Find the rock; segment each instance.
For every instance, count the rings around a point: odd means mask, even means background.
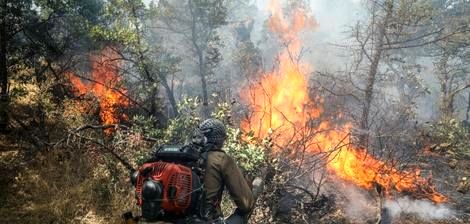
[[[462,178],[462,179],[459,184],[457,188],[457,191],[463,194],[466,194],[470,189],[470,181],[466,178]]]
[[[453,144],[451,143],[441,143],[439,146],[444,149],[449,147]]]
[[[451,159],[448,164],[450,165],[448,166],[452,169],[455,169],[456,168],[458,164],[458,160],[454,159]]]

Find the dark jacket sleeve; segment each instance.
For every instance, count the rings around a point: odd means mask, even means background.
[[[225,185],[228,190],[231,197],[235,203],[241,213],[247,214],[250,213],[254,205],[254,198],[251,190],[242,173],[240,169],[235,162],[231,157],[226,155],[224,159],[223,169],[222,171],[224,178]]]

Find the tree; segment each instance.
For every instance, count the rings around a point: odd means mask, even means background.
[[[32,12],[30,10],[32,2],[31,0],[19,1],[14,1],[2,0],[0,4],[0,19],[1,17],[0,24],[0,130],[5,130],[9,123],[8,110],[9,102],[10,100],[9,91],[10,67],[12,63],[12,59],[11,56],[20,50],[17,45],[12,43],[17,41],[18,34],[25,30],[32,18],[31,17]]]
[[[369,116],[376,78],[378,70],[379,63],[382,57],[383,51],[384,51],[383,47],[387,30],[387,28],[389,25],[393,11],[393,1],[387,0],[385,4],[384,10],[386,15],[375,24],[372,24],[378,31],[375,38],[376,42],[374,48],[372,57],[368,60],[370,60],[369,70],[368,70],[364,96],[364,105],[362,111],[360,127],[362,131],[369,131]],[[362,146],[367,146],[367,142],[368,134],[362,134],[359,141]]]
[[[441,26],[450,32],[453,30],[462,29],[466,30],[466,32],[457,33],[432,46],[430,49],[435,59],[434,65],[436,73],[440,86],[440,99],[439,106],[441,119],[448,119],[454,115],[455,107],[455,100],[456,96],[462,93],[470,87],[470,79],[468,75],[470,71],[470,51],[468,47],[470,43],[470,17],[467,12],[470,10],[470,3],[467,1],[435,1],[434,6],[441,12],[436,26]]]
[[[213,70],[217,65],[221,59],[221,55],[219,49],[222,43],[217,33],[217,29],[226,24],[227,11],[224,0],[188,0],[184,2],[178,1],[160,1],[162,19],[167,29],[183,36],[186,43],[190,48],[196,59],[198,74],[201,84],[203,107],[203,114],[205,117],[209,116],[208,99],[208,87],[207,78],[212,74]]]
[[[80,51],[89,49],[91,39],[89,28],[99,23],[99,12],[101,8],[101,2],[97,0],[91,0],[81,1],[75,0],[59,1],[31,0],[13,1],[5,0],[1,2],[0,39],[0,105],[0,129],[5,129],[8,124],[8,117],[9,103],[15,96],[24,92],[19,85],[11,85],[12,81],[19,81],[32,83],[36,82],[40,87],[48,78],[49,74],[57,80],[63,79],[62,75],[71,64],[76,61],[72,60]],[[43,110],[41,102],[37,102],[37,112],[42,115]],[[42,118],[38,123],[43,123]],[[52,92],[50,88],[47,92]]]
[[[154,32],[147,32],[150,30],[149,25],[158,14],[156,6],[152,4],[149,8],[141,1],[130,1],[113,0],[108,3],[106,17],[109,23],[109,27],[97,28],[96,34],[108,42],[119,46],[113,50],[120,54],[123,60],[129,63],[139,75],[138,81],[133,84],[141,87],[138,91],[148,96],[143,100],[150,104],[150,108],[146,109],[151,116],[160,117],[161,110],[159,96],[159,85],[163,86],[171,106],[173,114],[169,116],[176,116],[179,114],[177,104],[172,86],[168,79],[169,76],[179,71],[178,67],[179,59],[168,52],[160,45],[159,38],[159,34]],[[134,95],[139,95],[139,92]]]
[[[455,55],[456,53],[451,50],[446,52],[444,49],[443,55],[439,57],[438,61],[435,63],[436,73],[440,83],[440,115],[442,119],[446,119],[452,117],[456,108],[454,104],[456,96],[462,92],[466,89],[470,88],[470,81],[468,78],[469,71],[469,67],[468,60],[464,60]]]
[[[253,28],[254,20],[248,20],[248,21],[241,23],[236,27],[237,41],[237,50],[235,53],[236,61],[239,66],[240,74],[246,77],[251,77],[258,74],[262,67],[262,61],[261,56],[259,50],[250,39],[250,35]]]
[[[356,71],[364,82],[364,86],[361,89],[363,93],[361,114],[359,121],[360,125],[359,144],[367,148],[369,137],[369,131],[372,125],[370,117],[374,101],[375,89],[378,81],[384,73],[388,61],[398,54],[405,50],[413,50],[441,42],[453,36],[470,31],[466,27],[455,27],[452,29],[444,29],[445,25],[435,26],[433,19],[437,12],[428,1],[392,0],[385,0],[383,1],[372,1],[371,4],[369,23],[365,26],[359,23],[355,28],[353,32],[353,36],[357,42],[357,50],[359,54]],[[366,72],[365,76],[360,75],[361,72]]]

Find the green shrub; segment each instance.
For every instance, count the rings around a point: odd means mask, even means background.
[[[458,155],[470,155],[470,134],[469,130],[465,127],[463,123],[454,119],[448,120],[442,120],[430,126],[429,134],[435,144],[433,149],[440,152]]]
[[[249,174],[254,174],[258,169],[262,167],[264,163],[266,158],[264,145],[254,140],[252,132],[245,133],[238,128],[234,127],[231,123],[231,108],[230,104],[226,103],[220,103],[216,108],[212,116],[222,121],[226,124],[228,136],[224,146],[224,150],[235,159],[240,167]]]
[[[184,144],[189,142],[194,130],[201,121],[199,114],[200,104],[198,98],[185,98],[179,104],[180,115],[168,121],[168,126],[164,129],[159,129],[154,126],[156,119],[142,116],[134,116],[132,121],[134,124],[130,130],[122,130],[116,133],[113,140],[115,148],[119,148],[121,152],[127,151],[126,155],[138,164],[141,164],[149,155],[150,150],[149,145],[142,141],[135,141],[136,138],[150,137],[155,140],[154,145],[173,144]],[[245,133],[233,125],[231,119],[231,105],[227,103],[220,103],[214,110],[212,117],[219,119],[225,123],[227,129],[228,137],[224,146],[224,150],[235,159],[241,168],[247,173],[251,175],[255,174],[265,161],[265,148],[264,144],[257,141],[252,137],[253,133]]]

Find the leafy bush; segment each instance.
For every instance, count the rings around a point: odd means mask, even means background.
[[[263,164],[266,158],[265,153],[265,149],[264,145],[256,141],[253,137],[253,133],[244,133],[238,128],[234,127],[231,123],[231,108],[230,104],[226,103],[218,104],[212,116],[222,121],[226,124],[227,132],[228,136],[224,146],[224,150],[235,159],[240,167],[246,172],[250,174],[254,174]]]
[[[470,130],[466,127],[465,127],[463,122],[458,121],[454,119],[448,120],[442,120],[430,126],[429,135],[436,144],[433,146],[434,150],[447,153],[461,155],[470,155]]]
[[[201,121],[201,119],[199,116],[198,109],[200,109],[200,102],[198,98],[192,98],[186,97],[178,104],[178,108],[179,114],[176,118],[172,119],[168,122],[168,126],[163,132],[162,140],[163,139],[165,143],[176,143],[183,144],[189,142],[194,130]]]
[[[134,124],[129,130],[118,130],[114,135],[112,143],[115,150],[126,157],[131,159],[134,164],[140,164],[147,159],[152,146],[142,139],[147,138],[153,139],[153,144],[157,146],[165,144],[184,144],[189,142],[196,127],[202,120],[199,115],[200,103],[198,98],[186,98],[179,103],[180,115],[168,121],[168,126],[162,130],[155,127],[156,120],[152,117],[134,116],[132,120]],[[265,145],[255,140],[252,133],[245,133],[233,125],[231,119],[231,105],[227,103],[218,104],[211,116],[219,119],[225,123],[227,130],[228,137],[224,146],[224,150],[237,161],[239,165],[246,173],[251,175],[255,174],[265,161]]]
[[[115,134],[113,142],[135,143],[137,138],[141,140],[136,144],[128,144],[124,147],[118,147],[124,150],[134,147],[133,153],[126,155],[138,164],[143,163],[149,156],[152,147],[168,144],[184,144],[188,142],[195,128],[200,122],[200,118],[197,111],[200,105],[198,98],[184,98],[178,105],[178,109],[180,113],[178,116],[168,121],[168,126],[162,129],[155,126],[157,120],[152,117],[146,117],[141,115],[137,115],[132,118],[132,127],[127,131],[123,131]],[[153,146],[148,144],[144,139],[152,139]]]

